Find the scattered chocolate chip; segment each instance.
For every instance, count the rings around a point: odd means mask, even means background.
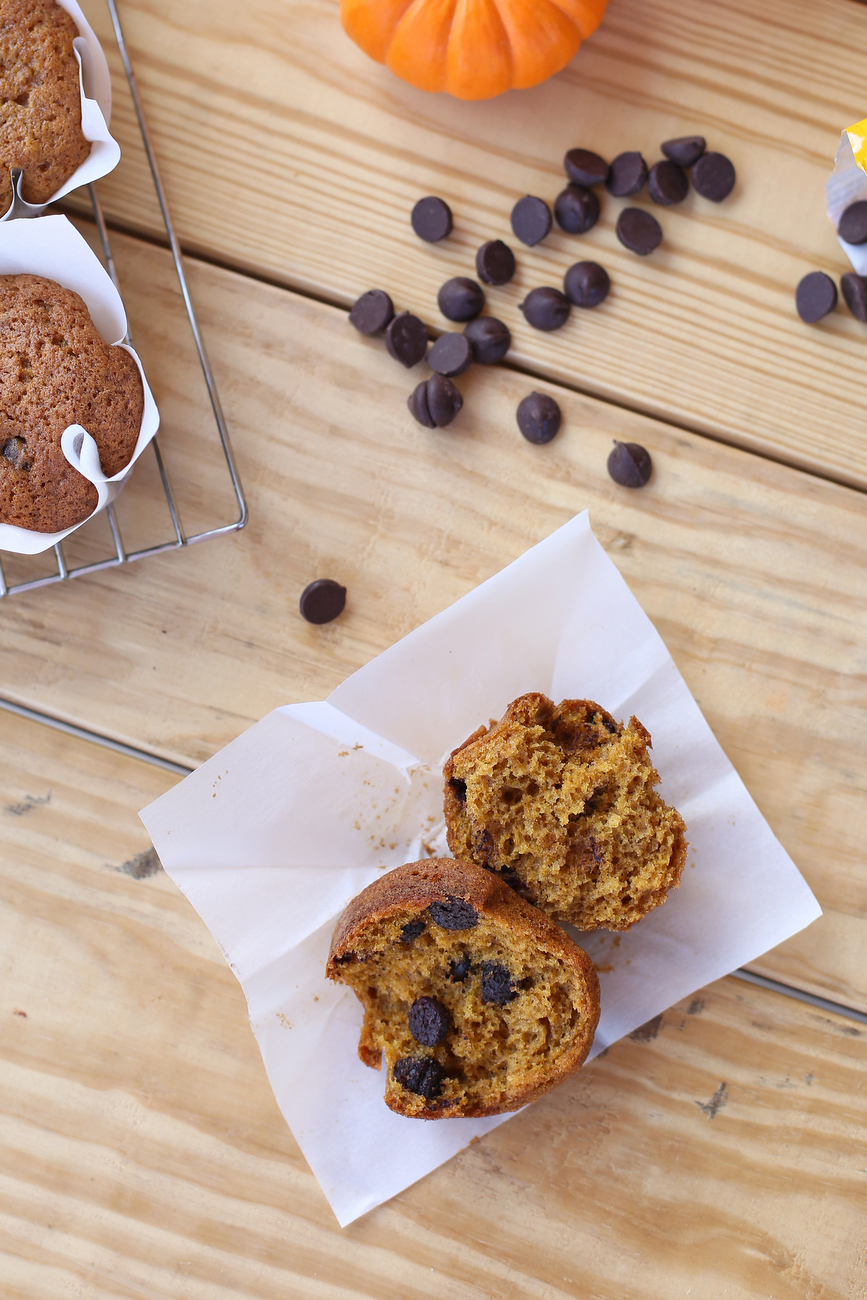
[[[585,186],[570,184],[556,198],[554,208],[554,214],[558,224],[565,232],[575,234],[584,234],[595,226],[599,218],[600,212],[599,200],[594,192]]]
[[[471,970],[471,961],[468,954],[464,954],[461,958],[456,961],[451,961],[449,966],[448,979],[453,982],[462,983],[465,981]]]
[[[392,357],[409,369],[424,358],[427,350],[427,334],[423,321],[405,310],[394,317],[387,327],[385,337],[387,350]]]
[[[608,457],[607,469],[610,476],[618,485],[630,488],[640,488],[647,484],[652,474],[652,460],[646,449],[639,444],[619,442],[615,440],[614,448]]]
[[[537,392],[533,392],[522,400],[517,409],[516,417],[519,429],[525,439],[534,444],[540,445],[550,442],[558,433],[561,423],[561,411],[556,401],[547,394]]]
[[[438,197],[430,196],[420,199],[412,209],[411,220],[415,233],[426,242],[437,242],[450,234],[453,226],[452,213],[447,203]]]
[[[331,579],[322,579],[311,582],[302,592],[299,603],[300,613],[305,620],[314,624],[322,624],[332,621],[344,610],[346,599],[346,588]]]
[[[442,428],[450,424],[462,408],[463,400],[461,393],[451,380],[438,374],[434,374],[427,380],[420,383],[413,391],[407,401],[408,408],[417,422],[428,428]]]
[[[620,153],[612,162],[606,188],[614,197],[626,197],[641,191],[648,178],[647,163],[638,151]]]
[[[497,286],[505,284],[513,278],[516,268],[516,263],[514,254],[507,244],[500,240],[485,242],[476,253],[476,267],[478,276],[485,284]]]
[[[356,954],[353,952],[349,952],[344,954],[336,956],[334,960],[336,964],[345,965],[354,962],[356,958]]]
[[[862,322],[867,322],[867,278],[852,272],[847,272],[841,278],[841,290],[847,306],[855,318]]]
[[[372,289],[361,295],[354,304],[349,315],[350,322],[361,334],[374,335],[383,332],[395,314],[392,299],[384,290]]]
[[[692,169],[692,179],[693,185],[698,194],[713,202],[721,202],[730,194],[735,185],[736,177],[734,166],[726,156],[715,152],[708,152],[701,156]]]
[[[837,230],[839,237],[846,242],[853,245],[859,245],[867,243],[867,201],[861,200],[848,206],[841,215]]]
[[[633,207],[623,209],[617,218],[616,233],[619,240],[626,248],[641,256],[646,256],[658,247],[662,239],[662,228],[654,216],[643,209]]]
[[[659,205],[670,206],[683,202],[687,196],[689,189],[688,177],[682,167],[670,160],[666,159],[654,164],[650,169],[648,177],[648,187],[651,199]]]
[[[592,308],[597,306],[607,297],[610,287],[610,279],[604,268],[596,262],[586,261],[572,265],[567,271],[564,277],[564,291],[566,296],[573,305],[584,308]]]
[[[435,923],[446,930],[455,931],[474,928],[478,923],[478,913],[472,905],[454,896],[447,896],[446,901],[436,901],[430,904],[429,911],[431,916]]]
[[[592,186],[605,184],[608,179],[610,170],[609,165],[606,161],[593,151],[579,148],[568,150],[564,159],[564,169],[570,181],[583,186]]]
[[[406,1090],[430,1100],[440,1095],[445,1074],[444,1070],[435,1059],[422,1057],[415,1058],[402,1058],[396,1061],[393,1072],[394,1079]]]
[[[450,778],[449,782],[449,786],[461,803],[466,803],[467,791],[466,781],[458,778]]]
[[[25,458],[25,441],[21,436],[16,436],[7,440],[0,449],[0,453],[14,468],[25,471],[31,467]]]
[[[493,1003],[499,1005],[505,1005],[516,998],[519,994],[513,987],[509,970],[501,964],[493,962],[485,962],[482,966],[481,993],[482,1000],[487,1003]]]
[[[415,1040],[422,1045],[432,1047],[442,1042],[447,1035],[450,1027],[450,1018],[446,1007],[435,998],[428,996],[421,996],[414,1001],[410,1010],[408,1020],[410,1032]]]
[[[661,145],[661,151],[670,160],[682,168],[692,167],[704,153],[706,149],[706,141],[704,137],[697,135],[672,139],[665,142]]]
[[[538,330],[553,331],[563,326],[568,319],[571,309],[570,301],[557,289],[547,286],[533,289],[519,306],[529,324]]]
[[[410,943],[420,935],[425,930],[426,925],[423,919],[418,918],[405,924],[400,931],[399,941],[406,944]]]
[[[466,277],[454,277],[442,285],[438,293],[438,303],[440,311],[447,319],[458,322],[467,321],[479,315],[485,304],[484,292],[478,283]]]
[[[835,283],[826,273],[815,271],[804,276],[797,286],[795,298],[798,315],[806,323],[815,323],[834,309],[837,303],[837,288]]]
[[[498,319],[491,317],[480,317],[466,324],[464,335],[470,342],[474,361],[481,364],[493,364],[500,361],[506,355],[511,343],[511,335],[507,326]]]
[[[442,335],[432,346],[427,357],[427,364],[440,375],[450,377],[459,375],[465,371],[473,359],[473,354],[470,342],[462,333],[450,332]]]
[[[514,234],[525,244],[532,247],[545,238],[550,231],[552,224],[552,213],[547,204],[540,198],[528,195],[518,201],[512,209],[511,223]]]

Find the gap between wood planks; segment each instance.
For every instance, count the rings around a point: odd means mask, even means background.
[[[77,739],[96,744],[130,758],[145,762],[181,776],[188,776],[194,769],[70,723],[0,697],[0,709],[67,734]],[[758,974],[740,968],[729,973],[734,977],[833,1014],[867,1024],[867,1014],[855,1009]]]
[[[526,365],[506,360],[497,364],[512,371],[627,412],[645,417],[692,435],[742,451],[812,478],[867,495],[867,489],[842,477],[808,468],[784,457],[743,445],[737,441],[668,415],[663,415],[647,406],[613,398],[559,378],[552,379]],[[181,243],[181,250],[184,257],[289,293],[301,298],[347,312],[351,304],[337,297],[297,287],[290,282],[264,273],[242,262],[236,263],[201,250],[194,250]],[[168,241],[150,232],[143,231],[126,223],[105,218],[109,230],[168,252]],[[93,225],[93,221],[77,209],[57,207],[71,218]],[[445,331],[426,325],[427,331],[437,337]],[[856,1],[867,5],[867,0]]]

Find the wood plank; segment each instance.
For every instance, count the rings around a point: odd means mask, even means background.
[[[532,447],[518,435],[513,412],[532,384],[514,371],[480,368],[462,378],[466,407],[450,430],[426,431],[410,420],[404,400],[418,376],[402,372],[379,343],[358,337],[343,313],[213,267],[194,265],[190,271],[251,503],[251,521],[243,534],[6,600],[0,627],[5,696],[181,762],[196,764],[279,703],[322,698],[351,672],[588,506],[594,529],[661,633],[714,730],[770,823],[830,914],[761,970],[867,1010],[867,977],[860,957],[867,896],[863,846],[867,839],[865,685],[867,527],[861,495],[561,389],[564,430],[548,447]],[[226,478],[206,436],[209,420],[204,393],[190,384],[195,367],[165,253],[120,239],[117,254],[135,333],[164,415],[163,446],[186,513],[215,522],[228,507]],[[146,466],[119,502],[124,535],[141,542],[153,516],[169,531],[154,472]],[[299,619],[296,601],[309,580],[330,574],[349,587],[348,607],[339,621],[317,629]],[[604,465],[614,437],[650,448],[656,476],[641,493],[620,489],[608,478]],[[79,533],[73,557],[93,558],[104,521]]]
[[[387,1300],[593,1297],[598,1300],[664,1300],[689,1295],[802,1300],[805,1295],[860,1297],[867,1269],[863,1232],[866,1032],[860,1026],[730,979],[720,981],[606,1052],[575,1079],[342,1233],[276,1108],[247,1020],[243,995],[197,916],[162,872],[135,879],[129,866],[147,844],[134,810],[174,780],[165,772],[6,714],[0,739],[4,807],[0,811],[0,952],[4,953],[0,1046],[0,1267],[9,1300],[49,1300],[76,1293],[97,1300],[282,1300],[286,1296]]]
[[[641,260],[618,245],[613,228],[622,202],[606,198],[601,224],[584,239],[555,232],[535,250],[520,249],[520,273],[509,287],[488,292],[491,313],[503,315],[514,334],[514,363],[589,392],[859,486],[867,487],[867,442],[860,408],[865,332],[843,307],[817,327],[804,326],[794,312],[794,288],[805,272],[819,268],[837,275],[849,268],[824,214],[823,189],[842,128],[867,112],[867,10],[850,0],[691,0],[612,0],[604,23],[566,71],[543,86],[486,103],[467,104],[409,89],[355,49],[339,28],[337,0],[250,0],[241,23],[231,0],[123,0],[122,11],[174,211],[187,245],[341,304],[377,284],[440,331],[448,325],[436,309],[436,289],[450,275],[473,274],[473,252],[485,238],[510,237],[510,206],[527,191],[553,200],[563,183],[561,160],[566,148],[585,143],[608,156],[637,147],[653,162],[662,139],[699,130],[736,163],[740,182],[733,197],[719,208],[692,195],[679,210],[657,210],[666,240],[654,256]],[[609,267],[615,289],[597,312],[578,312],[560,333],[542,336],[525,326],[517,305],[533,284],[558,283],[568,265],[589,256]],[[100,188],[112,217],[138,228],[160,225],[116,58],[117,128],[128,160]],[[422,246],[409,229],[413,201],[430,191],[444,195],[456,211],[456,234],[442,246]],[[107,16],[99,0],[87,0],[86,9],[107,38]]]

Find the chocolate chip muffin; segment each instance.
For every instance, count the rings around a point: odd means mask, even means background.
[[[599,1017],[599,985],[593,962],[559,927],[495,877],[470,863],[432,859],[402,866],[373,883],[350,903],[335,927],[326,971],[328,978],[351,986],[365,1009],[358,1055],[366,1065],[379,1069],[384,1054],[386,1070],[385,1102],[396,1113],[415,1118],[478,1117],[514,1110],[539,1097],[578,1070],[590,1049]]]
[[[0,521],[41,532],[56,532],[84,521],[97,506],[97,489],[68,463],[61,448],[61,435],[70,424],[81,424],[95,439],[103,472],[110,478],[124,468],[133,454],[141,426],[144,403],[143,387],[136,363],[128,352],[102,340],[80,295],[50,280],[32,275],[0,276]]]
[[[479,729],[454,751],[445,766],[444,809],[449,847],[456,856],[471,860],[493,872],[548,915],[583,929],[626,930],[664,901],[669,890],[678,886],[688,851],[683,820],[653,788],[660,779],[649,758],[651,736],[634,716],[626,727],[591,700],[567,700],[556,706],[545,695],[532,693],[513,701],[500,721]]]
[[[70,15],[53,0],[2,0],[0,7],[0,212],[6,211],[12,198],[10,169],[17,166],[23,170],[22,196],[32,204],[46,203],[90,155],[91,145],[82,135],[79,67],[72,45],[79,32]]]

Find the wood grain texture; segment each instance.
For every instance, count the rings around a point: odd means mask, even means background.
[[[461,378],[466,407],[450,430],[425,431],[409,417],[404,400],[418,378],[391,361],[381,343],[357,336],[343,313],[213,267],[191,266],[192,280],[248,491],[252,520],[242,534],[5,601],[0,629],[5,696],[182,762],[197,763],[278,704],[325,697],[344,677],[587,507],[598,537],[659,629],[703,711],[761,809],[830,914],[810,930],[806,949],[790,944],[781,978],[867,1010],[867,979],[859,955],[867,912],[865,684],[867,526],[861,495],[590,399],[555,390],[564,412],[563,432],[548,447],[532,447],[517,434],[514,411],[531,384],[511,370],[477,368]],[[207,437],[206,397],[190,388],[193,368],[165,253],[121,239],[115,249],[137,341],[163,413],[162,444],[186,514],[213,519],[227,483]],[[647,445],[656,465],[653,481],[639,493],[616,487],[604,467],[614,437]],[[348,586],[348,608],[337,622],[316,628],[300,620],[296,602],[306,583],[326,575]],[[142,540],[160,490],[147,464],[117,507],[125,537]],[[94,557],[105,519],[77,533],[73,557]]]
[[[699,131],[735,161],[739,179],[735,194],[719,207],[692,195],[680,209],[654,209],[666,231],[663,245],[651,258],[640,259],[619,246],[613,228],[623,201],[606,198],[600,225],[584,239],[553,233],[533,251],[519,246],[519,273],[511,285],[488,293],[489,310],[504,317],[515,335],[513,361],[536,373],[853,484],[867,487],[867,447],[861,405],[866,330],[842,307],[818,326],[803,326],[794,310],[794,288],[806,272],[819,268],[837,276],[849,268],[824,213],[824,189],[842,127],[867,113],[867,9],[845,0],[612,0],[602,25],[565,72],[532,91],[514,92],[488,103],[468,104],[414,90],[365,57],[340,31],[337,0],[250,0],[242,12],[227,0],[123,0],[122,13],[179,229],[187,245],[343,305],[376,284],[439,330],[447,326],[436,307],[436,288],[452,274],[473,274],[474,251],[484,239],[510,236],[509,209],[526,192],[553,200],[564,182],[560,161],[566,149],[581,143],[609,156],[638,147],[652,163],[666,137]],[[556,335],[540,335],[525,325],[517,304],[534,284],[557,284],[570,263],[590,256],[605,263],[615,285],[608,301],[595,312],[577,312]],[[100,187],[109,213],[137,228],[159,229],[159,220],[116,59],[117,125],[127,160]],[[456,234],[440,246],[421,245],[410,229],[408,215],[418,196],[440,193],[455,208]],[[86,10],[107,37],[107,17],[100,0],[87,0]]]
[[[4,714],[0,750],[4,807],[0,808],[0,955],[0,1263],[4,1300],[283,1300],[287,1296],[334,1300],[515,1300],[670,1300],[727,1295],[735,1300],[859,1300],[867,1274],[864,1238],[867,1032],[852,1023],[730,979],[720,981],[613,1047],[565,1085],[378,1210],[341,1232],[277,1109],[247,1022],[243,995],[198,917],[162,872],[138,880],[128,873],[147,842],[133,811],[173,782],[168,773]]]

